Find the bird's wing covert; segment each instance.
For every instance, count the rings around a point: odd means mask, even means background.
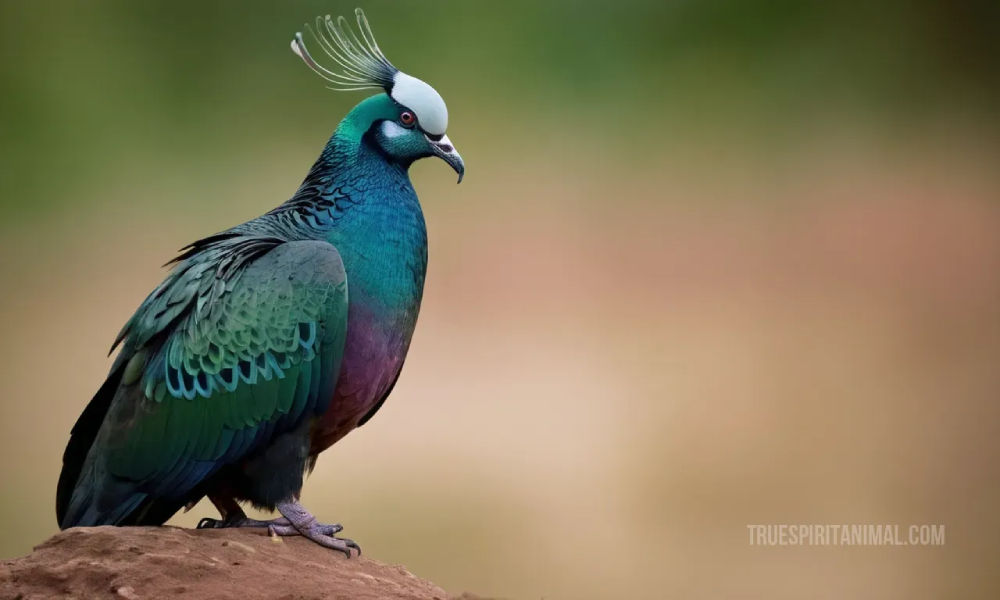
[[[275,435],[299,425],[304,419],[324,412],[332,396],[342,356],[347,323],[347,281],[339,254],[329,243],[308,241],[280,243],[247,266],[235,281],[209,284],[207,293],[190,296],[188,310],[162,331],[162,343],[136,349],[125,369],[120,389],[96,443],[109,475],[136,483],[137,491],[172,496],[183,495],[220,467],[237,461]],[[149,342],[158,338],[138,332],[139,338]],[[225,288],[219,294],[211,290],[216,284]],[[207,289],[203,281],[193,288]],[[215,271],[208,271],[207,276],[215,280]]]

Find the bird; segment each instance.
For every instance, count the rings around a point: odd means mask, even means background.
[[[265,528],[270,536],[299,535],[350,557],[361,545],[337,535],[344,527],[318,521],[300,501],[303,484],[321,452],[373,418],[392,392],[407,356],[421,304],[428,260],[427,231],[422,209],[409,176],[410,165],[423,158],[439,157],[463,179],[466,164],[447,136],[448,109],[440,94],[429,84],[394,67],[379,48],[363,10],[356,9],[357,34],[345,18],[317,17],[306,29],[333,64],[328,69],[313,58],[301,32],[295,34],[291,49],[335,91],[381,90],[361,101],[342,118],[294,195],[266,214],[181,248],[163,282],[148,295],[118,334],[110,352],[120,349],[106,379],[74,424],[65,450],[56,495],[56,511],[59,528],[111,525],[156,526],[208,497],[222,517],[201,519],[197,528]],[[270,520],[247,519],[243,504],[281,514]]]

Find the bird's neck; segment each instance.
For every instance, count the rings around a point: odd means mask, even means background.
[[[327,240],[338,249],[344,261],[352,300],[361,299],[388,314],[411,314],[414,320],[422,293],[427,257],[427,242],[424,218],[406,167],[389,161],[377,151],[370,142],[346,118],[330,140],[296,194],[284,207],[294,207],[305,227],[310,228],[315,236]]]

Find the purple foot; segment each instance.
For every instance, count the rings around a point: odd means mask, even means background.
[[[326,525],[319,522],[296,500],[280,503],[275,506],[287,522],[283,524],[274,522],[267,527],[269,536],[301,535],[325,547],[343,552],[349,559],[351,556],[351,549],[356,549],[360,557],[362,548],[352,540],[344,538],[338,538],[333,535],[343,529],[339,524]]]
[[[224,528],[268,528],[268,536],[288,536],[301,535],[325,547],[343,552],[350,558],[352,548],[357,550],[360,557],[361,547],[352,540],[334,536],[344,528],[339,524],[324,524],[318,521],[297,501],[277,504],[276,508],[284,516],[269,520],[259,520],[247,518],[242,512],[229,514],[226,519],[221,520],[204,517],[197,525],[197,529]]]
[[[285,536],[300,535],[287,518],[283,517],[266,520],[259,520],[248,518],[242,515],[222,520],[210,518],[204,518],[199,521],[196,529],[231,528],[269,528],[274,527],[278,535]],[[344,529],[341,524],[328,524],[317,523],[317,529],[322,535],[333,536]]]

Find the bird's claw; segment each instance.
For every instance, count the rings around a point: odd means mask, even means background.
[[[311,535],[303,533],[304,536],[325,547],[343,552],[348,559],[352,558],[351,551],[352,549],[356,550],[360,558],[362,553],[361,548],[357,543],[350,539],[346,538],[339,538],[332,536],[322,536],[312,537]]]
[[[337,538],[336,534],[343,530],[343,526],[339,524],[324,524],[316,520],[296,499],[292,501],[279,503],[276,507],[282,516],[271,520],[259,520],[247,518],[242,511],[233,511],[222,519],[204,518],[199,521],[196,529],[241,528],[255,527],[267,529],[267,534],[272,538],[300,535],[322,546],[343,552],[347,557],[351,558],[351,550],[356,550],[359,556],[362,554],[361,547],[351,539]]]
[[[206,517],[201,519],[197,524],[196,529],[208,529],[221,528],[225,527],[224,521],[216,519]]]
[[[268,533],[269,537],[279,537],[300,535],[312,541],[325,547],[343,552],[347,557],[351,559],[351,549],[357,550],[359,557],[362,552],[360,546],[351,539],[335,537],[335,534],[343,530],[341,524],[325,525],[318,522],[298,529],[292,525],[268,525]]]
[[[266,526],[267,522],[262,522],[258,525],[256,521],[251,520],[240,514],[236,515],[231,515],[225,519],[202,518],[197,525],[195,529],[211,529],[234,528],[262,526]]]
[[[339,541],[343,542],[348,549],[346,552],[347,558],[351,558],[350,549],[353,549],[357,551],[359,558],[362,554],[361,547],[357,543],[350,539],[344,538],[334,538]]]
[[[289,521],[283,517],[267,520],[258,520],[248,518],[241,514],[234,514],[221,519],[205,518],[201,519],[195,529],[232,528],[266,528],[271,525],[285,526],[289,525]],[[342,527],[338,523],[332,527]]]

